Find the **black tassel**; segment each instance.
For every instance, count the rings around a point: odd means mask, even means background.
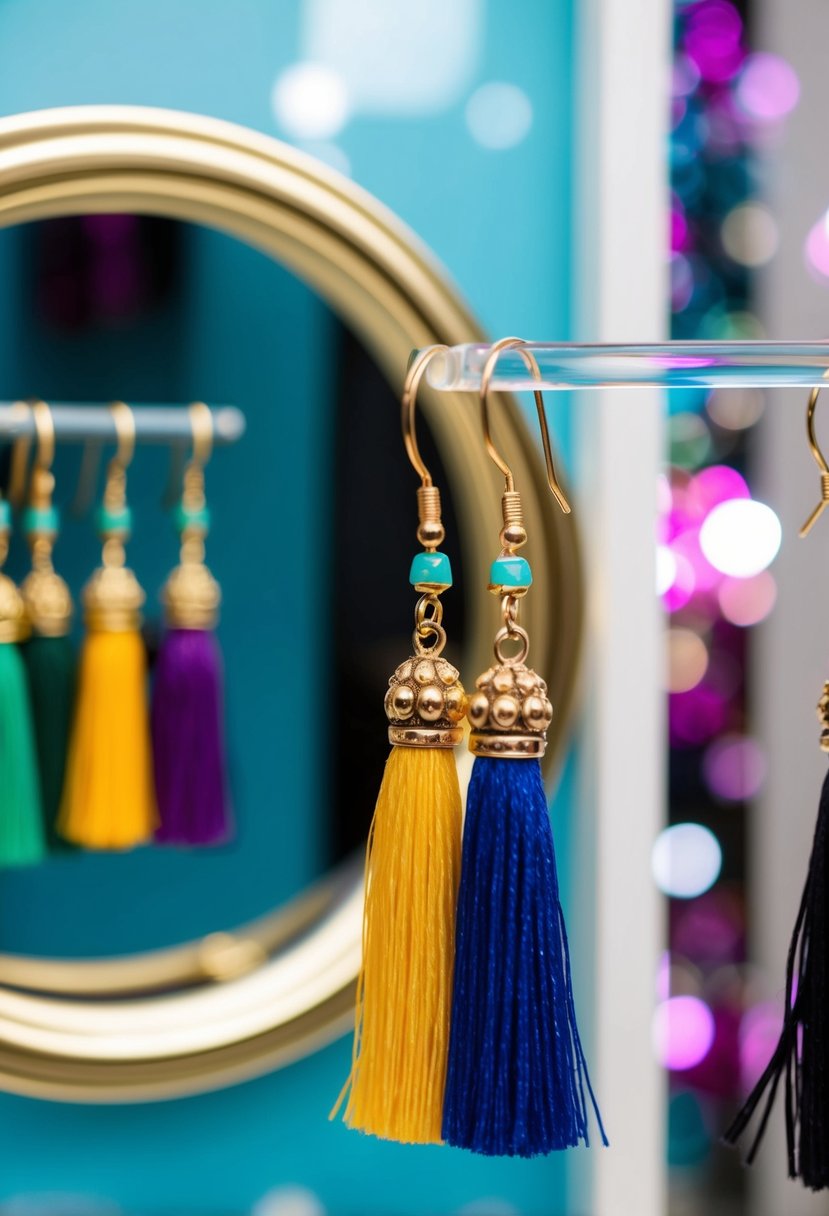
[[[736,1144],[765,1097],[761,1119],[746,1160],[751,1165],[762,1141],[781,1079],[785,1076],[785,1119],[789,1177],[801,1179],[804,1185],[816,1191],[829,1187],[829,996],[827,977],[829,970],[829,908],[826,879],[829,862],[829,772],[822,787],[815,833],[807,876],[787,958],[784,1026],[771,1060],[724,1137],[727,1143]]]

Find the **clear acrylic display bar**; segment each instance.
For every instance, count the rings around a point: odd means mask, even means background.
[[[633,386],[655,386],[667,388],[794,386],[818,386],[829,376],[829,342],[724,341],[720,342],[689,341],[654,344],[584,344],[528,343],[526,349],[535,357],[542,380],[535,380],[518,350],[506,350],[500,355],[491,381],[493,389],[519,391],[540,387],[552,390]],[[444,358],[434,358],[426,370],[429,383],[438,390],[477,391],[490,346],[486,344],[470,343],[452,347]]]
[[[117,443],[117,434],[114,419],[106,404],[74,404],[49,402],[57,444],[90,442]],[[131,408],[136,428],[136,442],[140,444],[185,445],[191,440],[191,424],[187,405],[138,405]],[[20,409],[20,403],[0,402],[0,444],[26,437],[34,438],[36,434],[34,419],[30,411]],[[238,408],[222,405],[211,410],[214,426],[214,445],[221,446],[232,444],[241,438],[245,430],[245,417]]]

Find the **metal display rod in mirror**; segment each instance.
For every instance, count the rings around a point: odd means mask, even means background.
[[[91,440],[114,444],[118,438],[116,422],[107,404],[50,403],[49,408],[56,441],[60,443],[84,443]],[[188,444],[192,442],[192,424],[187,405],[130,406],[137,442],[144,444]],[[20,408],[21,403],[0,402],[0,441],[13,441],[22,437],[37,438],[36,418],[31,410]],[[240,410],[229,406],[212,408],[212,442],[216,447],[236,443],[245,433],[245,418]]]
[[[166,216],[219,229],[271,256],[312,286],[360,339],[398,392],[411,351],[435,342],[450,344],[481,338],[480,328],[427,250],[400,221],[368,194],[305,154],[244,128],[198,116],[134,107],[78,107],[20,115],[0,121],[0,226],[72,214],[133,213]],[[170,950],[107,960],[62,961],[0,955],[0,1087],[44,1098],[85,1101],[130,1101],[171,1097],[233,1083],[307,1054],[345,1030],[351,1021],[361,942],[362,866],[359,861],[326,878],[290,904],[255,923]],[[524,490],[536,591],[526,617],[536,639],[535,655],[557,707],[547,758],[559,753],[571,716],[584,612],[576,527],[549,507],[542,461],[515,401],[507,400],[499,423]],[[447,470],[469,570],[486,570],[497,522],[496,481],[480,441],[476,398],[423,393],[423,406]],[[487,663],[494,607],[471,587],[465,609],[469,628],[464,666],[475,671]]]

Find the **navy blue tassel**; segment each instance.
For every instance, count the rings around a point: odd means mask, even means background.
[[[475,761],[467,801],[458,907],[453,1003],[442,1134],[446,1143],[482,1154],[530,1157],[588,1143],[588,1094],[604,1144],[608,1144],[590,1081],[576,1022],[567,936],[559,895],[553,839],[539,762],[535,760],[478,757]]]

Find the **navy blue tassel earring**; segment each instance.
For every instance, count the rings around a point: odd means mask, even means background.
[[[524,347],[520,339],[506,339],[493,347],[482,375],[481,402],[486,449],[504,476],[502,553],[492,564],[490,590],[501,598],[503,624],[495,639],[495,665],[480,676],[469,702],[470,749],[476,757],[467,799],[458,905],[453,1000],[442,1133],[446,1143],[483,1154],[529,1157],[588,1143],[588,1111],[593,1105],[603,1143],[607,1142],[591,1085],[576,1020],[567,935],[559,894],[553,839],[540,765],[552,712],[545,682],[526,665],[530,639],[518,622],[518,606],[533,580],[528,562],[516,552],[528,540],[512,473],[490,440],[487,398],[490,380],[500,351]],[[541,393],[535,392],[551,489],[565,514],[571,510],[556,480]],[[523,348],[520,353],[537,376],[536,363]],[[516,644],[518,652],[508,657],[504,649]]]

